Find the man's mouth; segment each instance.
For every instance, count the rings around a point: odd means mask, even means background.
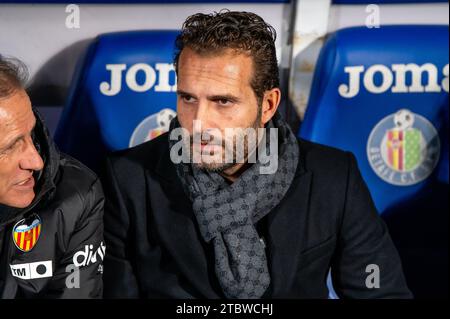
[[[220,144],[212,142],[207,141],[203,141],[200,143],[200,147],[202,150],[206,148],[209,149],[214,149],[222,145],[220,145]]]
[[[35,184],[33,175],[30,177],[20,182],[15,184],[15,186],[20,188],[23,189],[33,188]]]

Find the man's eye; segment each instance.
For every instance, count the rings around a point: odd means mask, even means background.
[[[225,99],[221,99],[217,101],[218,104],[222,106],[227,106],[232,104],[233,103],[229,100]]]
[[[11,152],[18,146],[19,142],[17,142],[13,144],[4,149],[1,153],[3,154],[7,154]]]
[[[194,98],[190,96],[182,96],[183,101],[187,103],[191,103],[194,102]]]
[[[16,141],[15,143],[8,147],[9,150],[12,150],[19,146],[20,143],[21,145],[21,140]]]

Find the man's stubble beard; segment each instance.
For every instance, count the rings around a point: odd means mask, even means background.
[[[233,155],[233,162],[227,163],[225,161],[225,156],[226,152],[230,152],[226,148],[225,138],[222,139],[222,146],[221,144],[222,152],[222,163],[208,163],[204,162],[196,163],[193,162],[192,165],[197,168],[210,172],[221,173],[232,168],[237,165],[244,164],[242,163],[236,163],[237,157],[236,146],[238,139],[236,135],[233,135],[233,147],[232,151]],[[261,127],[259,125],[261,121],[262,111],[262,106],[258,106],[258,112],[256,118],[253,122],[249,128],[254,129],[257,137],[258,133],[257,129]],[[244,143],[244,163],[248,161],[249,150],[248,135],[246,135]],[[193,138],[191,135],[190,140],[190,149],[192,155],[193,153]],[[257,147],[258,139],[257,139],[255,147]],[[252,150],[256,152],[256,149]]]

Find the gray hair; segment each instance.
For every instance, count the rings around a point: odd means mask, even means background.
[[[0,56],[0,98],[4,98],[9,96],[18,89],[23,89],[28,78],[28,71],[26,65],[21,61],[15,58],[7,58],[1,55]]]

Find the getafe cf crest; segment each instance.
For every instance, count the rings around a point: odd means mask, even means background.
[[[41,231],[41,220],[37,214],[32,214],[29,218],[23,219],[16,224],[13,229],[13,239],[15,244],[18,249],[24,252],[28,252],[32,250],[36,244],[39,238]]]
[[[137,126],[132,135],[129,143],[129,147],[135,146],[150,140],[168,131],[170,124],[171,120],[176,116],[176,112],[171,109],[166,108],[161,110],[161,111],[146,118]]]
[[[430,175],[435,167],[438,161],[440,153],[440,145],[439,136],[435,128],[425,117],[414,113],[406,109],[402,109],[397,112],[386,117],[377,124],[372,131],[369,137],[367,145],[367,154],[370,165],[376,174],[385,181],[394,185],[403,186],[413,185],[422,181]]]

